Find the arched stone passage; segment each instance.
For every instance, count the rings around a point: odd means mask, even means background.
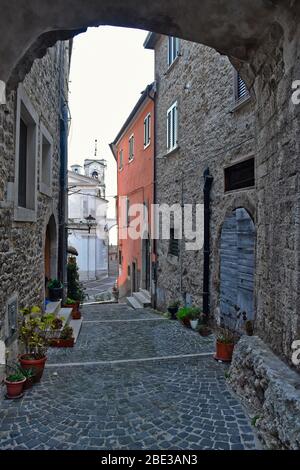
[[[44,263],[45,281],[46,281],[52,278],[56,278],[57,276],[58,248],[57,237],[57,227],[54,215],[52,215],[49,220],[46,230],[45,236],[44,253]]]
[[[235,316],[237,308],[242,312],[246,312],[248,320],[254,320],[255,315],[254,308],[254,284],[255,262],[255,245],[256,233],[254,224],[248,212],[243,208],[237,208],[225,220],[222,229],[220,241],[220,311],[222,315],[230,315]]]
[[[22,80],[29,70],[35,58],[43,56],[49,46],[53,45],[57,40],[70,38],[90,26],[110,25],[140,28],[163,34],[169,34],[210,46],[231,57],[243,61],[248,61],[251,52],[259,46],[262,37],[274,23],[280,22],[281,13],[285,8],[290,11],[298,6],[282,0],[276,2],[261,0],[188,0],[152,0],[152,2],[142,2],[138,0],[60,0],[2,0],[0,22],[1,37],[0,50],[0,84],[9,82],[13,85]]]

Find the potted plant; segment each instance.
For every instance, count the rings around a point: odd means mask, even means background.
[[[27,380],[24,374],[19,370],[16,370],[6,377],[4,381],[6,385],[7,393],[6,392],[6,397],[10,399],[17,399],[22,397],[23,396],[23,392],[24,386]]]
[[[171,302],[168,307],[168,311],[171,315],[171,319],[174,320],[176,320],[176,315],[178,311],[180,305],[180,301],[178,300],[174,300],[176,301]]]
[[[25,370],[31,369],[34,375],[32,379],[33,383],[39,382],[42,376],[47,358],[46,354],[51,339],[53,320],[56,318],[52,315],[44,315],[39,307],[32,307],[31,309],[27,308],[21,311],[22,315],[22,319],[20,328],[19,338],[26,352],[20,356],[19,359],[22,369]]]
[[[81,315],[79,309],[80,304],[84,299],[84,290],[82,285],[79,280],[79,272],[78,265],[74,262],[69,262],[67,267],[68,289],[68,298],[76,302],[77,308],[72,315],[72,319],[80,319]]]
[[[67,348],[74,347],[74,345],[73,328],[67,325],[66,324],[61,332],[60,337],[51,341],[51,346],[54,347],[63,348]]]
[[[81,318],[81,314],[79,310],[80,301],[75,301],[75,300],[71,298],[67,298],[67,299],[64,304],[64,306],[68,308],[72,308],[72,319],[77,320]]]
[[[190,328],[189,314],[190,308],[191,307],[182,307],[177,313],[177,319],[183,323],[183,325],[189,328]]]
[[[51,280],[50,280],[48,284],[49,300],[53,302],[55,302],[61,300],[63,297],[63,285],[59,280],[55,279]]]
[[[198,328],[198,330],[199,334],[203,337],[207,337],[211,335],[212,334],[212,330],[211,329],[208,325],[204,324],[200,324]]]
[[[201,309],[197,307],[192,307],[189,309],[188,316],[190,323],[190,325],[193,330],[196,330],[198,326],[201,313],[202,313]]]
[[[218,328],[217,334],[216,345],[216,350],[215,359],[224,362],[231,362],[234,348],[236,340],[236,333],[227,327],[223,326]]]

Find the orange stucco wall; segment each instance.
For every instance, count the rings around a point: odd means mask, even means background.
[[[131,288],[131,277],[128,276],[128,266],[130,266],[132,276],[132,263],[136,261],[138,276],[138,287],[141,287],[142,257],[142,240],[120,239],[120,231],[122,224],[120,213],[120,196],[127,196],[129,200],[130,206],[137,203],[141,204],[146,203],[149,210],[149,230],[151,230],[151,204],[153,203],[154,191],[154,170],[154,102],[148,97],[132,120],[127,129],[117,144],[118,168],[118,215],[119,237],[119,249],[122,255],[122,264],[120,267],[118,282],[120,293],[120,297],[130,294]],[[150,145],[144,149],[144,120],[149,113],[151,114],[151,134]],[[129,138],[134,135],[135,142],[134,149],[134,159],[129,162]],[[123,169],[119,170],[120,162],[120,151],[123,150]]]

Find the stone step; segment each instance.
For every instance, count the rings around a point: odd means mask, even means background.
[[[73,328],[73,332],[74,342],[75,344],[77,340],[80,333],[83,321],[83,318],[76,320],[71,319],[69,323],[69,326]]]
[[[63,317],[63,325],[62,329],[65,325],[69,325],[72,319],[71,314],[72,316],[72,308],[61,308],[57,314],[57,317],[62,319]]]
[[[61,308],[61,300],[60,300],[56,302],[49,302],[46,306],[45,312],[48,316],[48,314],[54,315],[57,315],[59,312]]]
[[[140,292],[145,296],[143,297],[147,298],[150,303],[151,303],[151,296],[150,292],[145,289],[140,289]]]
[[[140,309],[144,307],[135,299],[135,298],[131,296],[132,297],[127,297],[126,300],[128,305],[135,309]]]
[[[133,296],[140,304],[142,309],[143,308],[146,307],[151,306],[151,302],[150,299],[145,296],[142,292],[135,292],[134,291]]]

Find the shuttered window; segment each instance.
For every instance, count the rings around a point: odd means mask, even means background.
[[[245,83],[238,72],[236,72],[236,100],[237,102],[249,97],[249,92]]]
[[[170,66],[175,60],[178,57],[179,53],[179,39],[174,37],[169,36],[168,41],[168,66]]]
[[[18,203],[19,207],[26,208],[27,198],[27,158],[28,136],[28,130],[27,126],[24,121],[20,119],[19,155],[19,166],[18,189]]]
[[[144,148],[145,148],[150,145],[151,137],[151,116],[152,115],[148,114],[145,119],[144,122]]]
[[[255,169],[254,158],[241,162],[225,169],[225,191],[229,191],[241,189],[249,187],[253,187],[255,184]]]
[[[123,168],[123,151],[122,149],[119,153],[119,170],[122,170]]]
[[[177,102],[175,102],[169,109],[167,113],[167,147],[168,151],[171,151],[177,147],[178,143],[178,113]]]
[[[132,161],[134,158],[134,135],[132,135],[129,140],[129,161]]]

